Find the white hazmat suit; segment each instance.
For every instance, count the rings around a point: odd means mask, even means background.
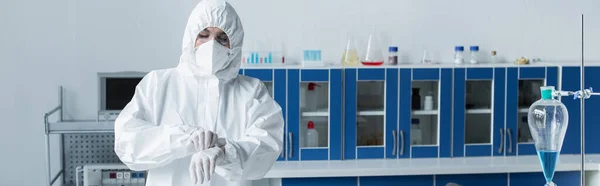
[[[123,110],[115,122],[115,151],[120,160],[132,170],[148,170],[146,186],[193,186],[189,170],[192,155],[205,152],[196,149],[190,136],[196,131],[207,130],[217,134],[224,150],[216,165],[215,174],[211,176],[211,180],[202,184],[214,186],[240,186],[251,185],[250,180],[260,179],[268,172],[282,150],[284,123],[281,108],[270,96],[266,87],[258,79],[237,75],[241,62],[241,51],[244,33],[239,17],[231,5],[221,0],[204,0],[197,5],[189,17],[183,39],[182,52],[179,65],[175,68],[152,71],[145,76],[137,86],[132,100]],[[224,31],[229,38],[231,50],[219,45],[214,40],[200,45],[197,50],[194,45],[198,34],[207,27],[217,27]]]

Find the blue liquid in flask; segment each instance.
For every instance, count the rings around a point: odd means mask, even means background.
[[[547,182],[551,182],[553,178],[555,170],[559,155],[559,152],[555,151],[541,150],[537,152],[541,163],[544,175]]]

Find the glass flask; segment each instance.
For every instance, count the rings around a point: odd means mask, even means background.
[[[546,186],[557,186],[552,181],[563,143],[568,124],[568,112],[564,104],[553,98],[554,86],[544,86],[539,89],[541,89],[541,99],[535,102],[530,106],[528,114],[528,123],[540,161],[545,179],[546,179]]]
[[[373,30],[369,36],[369,37],[365,54],[363,61],[362,59],[362,64],[364,65],[371,66],[375,66],[382,65],[384,62],[383,56],[383,52],[381,49],[381,47],[376,34],[375,28],[373,28]]]
[[[359,61],[359,59],[355,43],[356,43],[352,34],[348,34],[348,39],[346,47],[342,56],[342,60],[341,61],[342,65],[347,66],[353,66],[358,65]]]

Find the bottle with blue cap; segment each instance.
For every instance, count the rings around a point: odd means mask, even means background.
[[[463,46],[456,46],[455,49],[455,55],[454,62],[457,64],[463,64],[464,58],[463,56],[464,48]]]
[[[470,46],[470,63],[473,64],[477,64],[478,62],[478,58],[479,46]]]
[[[391,46],[389,47],[389,51],[388,64],[391,65],[397,65],[398,63],[398,47],[396,46]]]

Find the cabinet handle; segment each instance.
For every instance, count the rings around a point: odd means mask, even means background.
[[[288,135],[288,142],[289,152],[288,157],[291,157],[289,158],[293,157],[293,145],[292,141],[293,137],[292,136],[292,132],[289,132]]]
[[[501,137],[500,141],[501,139],[500,144],[500,146],[498,150],[498,152],[500,155],[503,151],[504,147],[504,140],[505,142],[504,135],[504,129],[502,128],[500,128],[500,139]]]
[[[404,139],[405,141],[404,136],[404,131],[402,130],[400,130],[401,145],[400,152],[401,157],[404,153],[405,143]]]
[[[393,150],[392,155],[396,155],[397,153],[397,135],[396,130],[394,130],[392,131],[393,137]]]
[[[512,143],[513,145],[512,138],[512,132],[510,128],[507,129],[507,130],[509,142],[508,144],[508,148],[507,152],[510,153],[512,153]]]

